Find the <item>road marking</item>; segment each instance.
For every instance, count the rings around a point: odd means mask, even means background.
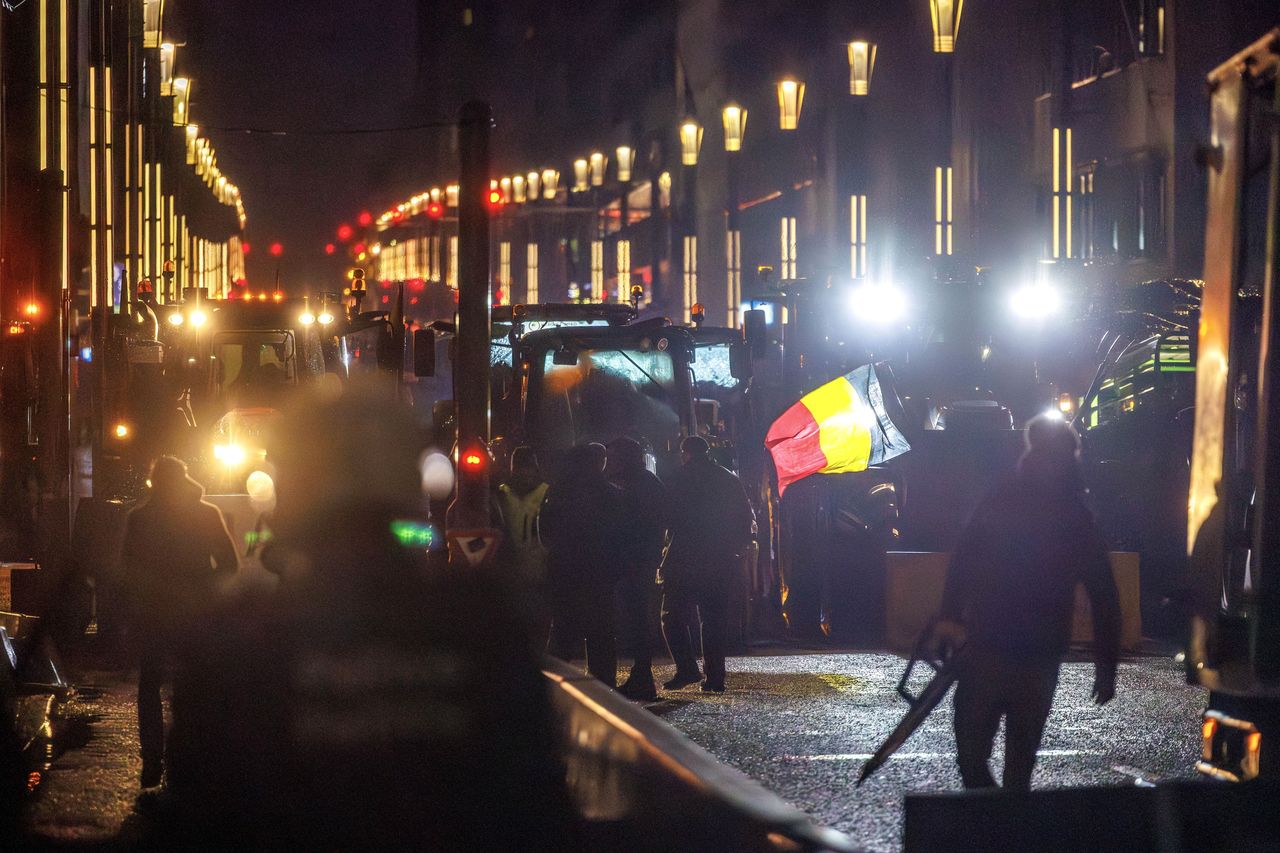
[[[1111,769],[1119,774],[1132,777],[1136,786],[1141,787],[1156,787],[1157,783],[1157,778],[1155,774],[1136,768],[1126,765],[1114,765]]]
[[[861,761],[870,760],[873,756],[868,753],[846,753],[844,754],[788,755],[783,757],[788,760],[815,761]],[[1037,757],[1068,757],[1088,755],[1104,755],[1102,751],[1064,749],[1047,749],[1037,751]],[[898,752],[893,754],[893,759],[922,759],[955,758],[956,752]]]

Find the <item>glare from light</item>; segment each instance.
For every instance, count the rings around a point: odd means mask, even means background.
[[[236,467],[241,465],[245,462],[247,455],[243,447],[234,443],[220,444],[214,445],[214,457],[223,464],[229,467]]]
[[[176,312],[169,315],[168,322],[173,326],[181,326],[184,321],[182,314]]]
[[[250,499],[250,503],[254,510],[261,513],[270,512],[276,507],[276,493],[273,479],[266,471],[256,470],[249,474],[246,480],[246,491]]]
[[[309,311],[304,311],[299,317],[299,322],[304,326],[311,326],[316,322],[316,318],[314,314]]]
[[[1071,413],[1074,409],[1075,404],[1073,399],[1069,393],[1064,393],[1059,396],[1058,404],[1058,408],[1062,413],[1067,414]]]
[[[433,500],[441,500],[448,497],[453,490],[454,480],[454,467],[448,457],[440,452],[428,451],[421,456],[420,465],[423,491]]]
[[[1025,286],[1015,290],[1011,297],[1010,305],[1014,314],[1020,318],[1042,320],[1057,313],[1061,307],[1061,299],[1056,289],[1047,284],[1042,283]]]
[[[1041,413],[1041,417],[1061,421],[1065,420],[1064,412],[1055,407],[1054,408],[1050,408]]]
[[[859,320],[880,324],[891,324],[899,321],[905,316],[907,309],[907,299],[901,289],[892,284],[878,283],[863,283],[853,289],[850,299],[850,307]]]
[[[328,325],[334,322],[334,316],[331,312],[325,311],[317,316],[318,322],[322,325]]]
[[[193,327],[200,327],[207,321],[207,315],[202,310],[196,309],[191,312],[189,319]]]
[[[124,439],[128,437],[130,433],[130,430],[127,424],[123,423],[117,423],[114,428],[114,434],[119,439]]]

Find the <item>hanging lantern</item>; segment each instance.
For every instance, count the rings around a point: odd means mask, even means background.
[[[592,186],[598,187],[603,185],[604,181],[607,164],[607,158],[600,152],[593,152],[590,156],[590,182]]]
[[[616,148],[617,177],[620,182],[627,182],[631,181],[636,154],[635,150],[629,146],[623,145]]]
[[[553,200],[556,198],[558,183],[560,176],[559,172],[553,169],[544,169],[541,176],[541,180],[544,199]]]
[[[791,79],[783,79],[777,85],[779,111],[780,129],[785,131],[797,129],[804,98],[805,83]]]
[[[696,167],[703,136],[703,128],[693,119],[686,119],[679,128],[681,144],[681,160],[683,165]]]
[[[722,115],[725,138],[725,151],[730,152],[737,152],[741,150],[747,116],[747,110],[733,103],[725,106],[722,111]]]
[[[850,95],[865,96],[869,94],[876,57],[877,45],[865,41],[854,41],[848,44],[848,58],[850,69]]]
[[[930,0],[930,6],[932,25],[934,37],[933,50],[937,53],[953,53],[957,39],[963,4],[963,0]]]
[[[584,192],[589,188],[590,182],[590,166],[588,161],[584,158],[579,158],[573,162],[574,178],[574,190],[578,192]]]

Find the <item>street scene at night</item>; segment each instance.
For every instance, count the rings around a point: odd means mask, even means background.
[[[1280,14],[1273,0],[655,0],[399,0],[262,4],[246,0],[0,0],[0,850],[1197,851],[1280,849],[1280,430]]]

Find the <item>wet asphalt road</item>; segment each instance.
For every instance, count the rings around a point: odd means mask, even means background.
[[[955,763],[950,696],[888,763],[859,790],[852,786],[862,765],[901,718],[906,706],[894,691],[905,661],[887,654],[856,653],[730,658],[727,694],[702,694],[696,686],[672,693],[652,709],[720,759],[740,769],[823,824],[837,828],[871,851],[894,851],[901,847],[903,796],[908,793],[960,789]],[[1047,726],[1033,784],[1037,787],[1134,784],[1192,777],[1199,747],[1199,716],[1204,706],[1204,692],[1184,684],[1181,667],[1169,658],[1147,657],[1121,662],[1115,701],[1099,709],[1089,698],[1093,675],[1091,663],[1067,663],[1062,670],[1054,708]],[[999,778],[1003,742],[997,741],[993,773]],[[670,677],[668,668],[658,667],[659,677]]]

